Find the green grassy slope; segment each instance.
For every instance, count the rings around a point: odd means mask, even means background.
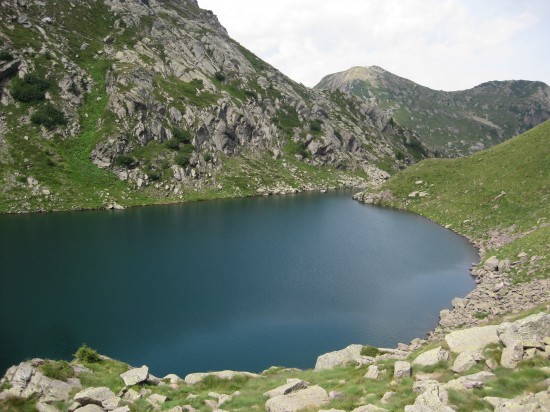
[[[485,250],[486,256],[496,255],[501,259],[508,258],[514,261],[521,251],[533,257],[530,265],[517,264],[511,275],[517,281],[526,280],[533,276],[547,277],[550,273],[550,120],[519,136],[497,146],[462,159],[430,159],[413,166],[392,178],[382,187],[380,191],[390,191],[394,200],[384,200],[382,204],[406,209],[425,216],[462,234],[479,243]],[[409,196],[414,192],[426,192],[426,197]]]

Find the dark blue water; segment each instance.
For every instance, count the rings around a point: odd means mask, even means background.
[[[436,324],[438,313],[453,297],[466,295],[473,287],[467,267],[478,258],[474,249],[462,238],[416,215],[363,205],[352,200],[349,192],[333,193],[215,201],[201,203],[129,209],[124,211],[101,211],[14,216],[0,216],[0,370],[29,357],[69,358],[83,342],[107,355],[135,365],[148,364],[156,375],[227,369],[259,371],[273,365],[312,368],[318,355],[355,343],[388,346],[423,335]]]

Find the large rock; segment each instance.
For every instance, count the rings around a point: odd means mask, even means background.
[[[149,375],[149,371],[148,367],[144,365],[140,368],[131,369],[119,375],[123,380],[126,386],[132,386],[142,382],[144,382],[148,379]]]
[[[492,373],[484,371],[478,373],[461,377],[450,381],[442,385],[443,389],[448,390],[463,390],[468,389],[483,388],[486,382],[490,380],[495,378],[495,375]]]
[[[388,412],[388,410],[377,406],[375,405],[364,405],[354,409],[353,410],[352,412]]]
[[[350,363],[366,364],[372,358],[361,356],[362,345],[357,344],[353,344],[341,350],[330,352],[319,356],[316,362],[314,370],[317,371],[321,370],[332,369],[339,366],[343,366]]]
[[[309,384],[308,382],[298,379],[287,379],[287,383],[269,391],[263,394],[267,397],[272,398],[277,396],[286,395],[295,391],[307,388]]]
[[[494,412],[539,412],[550,411],[550,393],[548,390],[533,394],[522,395],[512,399],[503,399],[497,403]]]
[[[446,405],[447,398],[447,394],[445,390],[441,388],[436,384],[431,384],[426,388],[424,392],[417,397],[413,405],[409,405],[404,408],[405,412],[455,412],[452,408]]]
[[[500,363],[501,366],[505,368],[515,368],[520,361],[523,360],[523,347],[520,340],[514,343],[510,343],[509,346],[505,347],[502,352]]]
[[[224,371],[213,372],[205,373],[196,373],[188,374],[185,378],[185,383],[188,385],[194,385],[201,382],[208,376],[214,376],[219,379],[226,380],[230,380],[238,376],[243,376],[249,378],[257,378],[261,376],[255,373],[245,372],[240,372],[228,370]]]
[[[484,264],[484,269],[488,271],[497,271],[498,269],[499,261],[496,256],[492,256],[486,260]]]
[[[377,365],[370,365],[365,375],[364,374],[364,378],[369,379],[378,379],[380,375],[380,371]]]
[[[111,400],[116,397],[113,391],[106,387],[92,387],[79,392],[74,396],[74,400],[82,405],[87,405],[92,404],[104,407],[104,403],[110,403],[110,399]]]
[[[74,412],[105,412],[105,410],[101,407],[97,405],[93,404],[88,404],[90,405],[86,405],[75,410]]]
[[[490,325],[488,326],[476,327],[452,332],[446,335],[445,339],[451,351],[459,353],[466,351],[471,351],[481,349],[490,344],[499,342],[499,338],[497,334],[497,325]]]
[[[403,378],[407,378],[411,376],[411,365],[409,362],[405,361],[397,361],[394,366],[394,378],[398,379]]]
[[[420,366],[431,366],[443,361],[448,361],[449,357],[449,352],[445,350],[440,346],[436,348],[422,353],[412,362],[413,365]]]
[[[277,396],[270,399],[266,402],[265,407],[267,412],[296,412],[303,409],[310,408],[318,408],[330,402],[330,398],[325,390],[319,386],[314,386],[301,390],[285,395]]]
[[[480,349],[476,351],[465,351],[460,353],[455,360],[451,369],[457,373],[462,373],[467,371],[477,364],[478,361],[483,360],[483,356]]]
[[[500,339],[505,346],[514,345],[518,340],[523,341],[530,340],[541,341],[546,337],[550,337],[550,314],[544,313],[538,313],[524,318],[512,323],[504,323],[498,326],[497,332]]]

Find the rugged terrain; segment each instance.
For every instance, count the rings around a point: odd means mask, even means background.
[[[381,109],[389,110],[397,123],[418,133],[439,156],[462,156],[494,145],[526,131],[550,118],[550,87],[542,82],[530,81],[493,81],[484,83],[467,90],[450,92],[433,90],[391,73],[377,66],[355,67],[343,72],[329,75],[323,78],[315,88],[319,90],[339,90],[362,97],[366,102],[377,104]]]
[[[195,0],[106,1],[84,0],[68,2],[33,0],[4,0],[0,9],[0,212],[76,209],[164,202],[267,193],[285,193],[317,188],[362,185],[383,180],[386,173],[424,157],[429,152],[415,134],[395,125],[391,117],[372,104],[340,92],[315,91],[294,82],[231,39],[212,12],[200,9]]]

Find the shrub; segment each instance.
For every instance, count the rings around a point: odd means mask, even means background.
[[[255,99],[253,100],[257,100],[258,97],[256,92],[249,90],[245,90],[244,93],[246,97],[249,97]]]
[[[31,117],[31,122],[37,125],[43,125],[47,128],[51,130],[57,126],[65,125],[67,122],[63,112],[55,108],[52,104],[48,102],[44,105],[40,106]]]
[[[166,147],[172,150],[179,150],[180,148],[179,144],[180,144],[177,139],[173,138],[174,139],[169,139],[165,144]]]
[[[214,76],[215,76],[216,80],[222,82],[226,80],[226,77],[224,73],[220,71],[216,72]]]
[[[210,152],[207,152],[203,154],[203,158],[205,162],[208,162],[212,160],[213,156]]]
[[[12,82],[11,89],[11,93],[14,99],[21,102],[28,103],[44,100],[45,96],[45,92],[50,86],[49,82],[32,74],[26,74],[23,79],[16,79]]]
[[[361,355],[364,356],[374,357],[380,354],[381,353],[378,348],[372,346],[366,345],[365,347],[364,345],[361,351]]]
[[[320,132],[322,128],[322,124],[320,120],[314,120],[310,122],[310,130],[314,132]]]
[[[48,361],[43,365],[40,368],[44,375],[50,378],[58,380],[65,381],[75,376],[75,372],[71,366],[67,361]]]
[[[303,157],[303,158],[307,158],[311,155],[310,154],[307,150],[305,142],[301,141],[300,142],[296,142],[293,140],[289,140],[287,144],[285,146],[285,152],[291,155],[299,155]]]
[[[396,154],[395,152],[396,158],[397,160],[402,161],[405,159],[405,155],[404,154],[401,150],[397,150]]]
[[[75,355],[76,359],[82,362],[89,363],[97,363],[101,362],[101,359],[99,355],[95,350],[90,348],[85,344],[83,344],[77,351]]]
[[[146,171],[148,178],[152,181],[157,181],[161,179],[162,175],[160,171],[152,169],[150,169]]]
[[[179,128],[174,128],[172,131],[173,137],[176,141],[182,143],[187,144],[191,142],[191,134],[186,130]]]
[[[10,61],[14,59],[14,56],[10,53],[6,51],[0,51],[0,61]]]
[[[182,167],[184,167],[188,166],[190,162],[191,154],[189,153],[181,153],[175,157],[175,163]]]
[[[127,168],[130,168],[136,165],[136,160],[133,156],[126,154],[121,154],[116,158],[115,163],[115,164],[119,166],[123,166]]]

